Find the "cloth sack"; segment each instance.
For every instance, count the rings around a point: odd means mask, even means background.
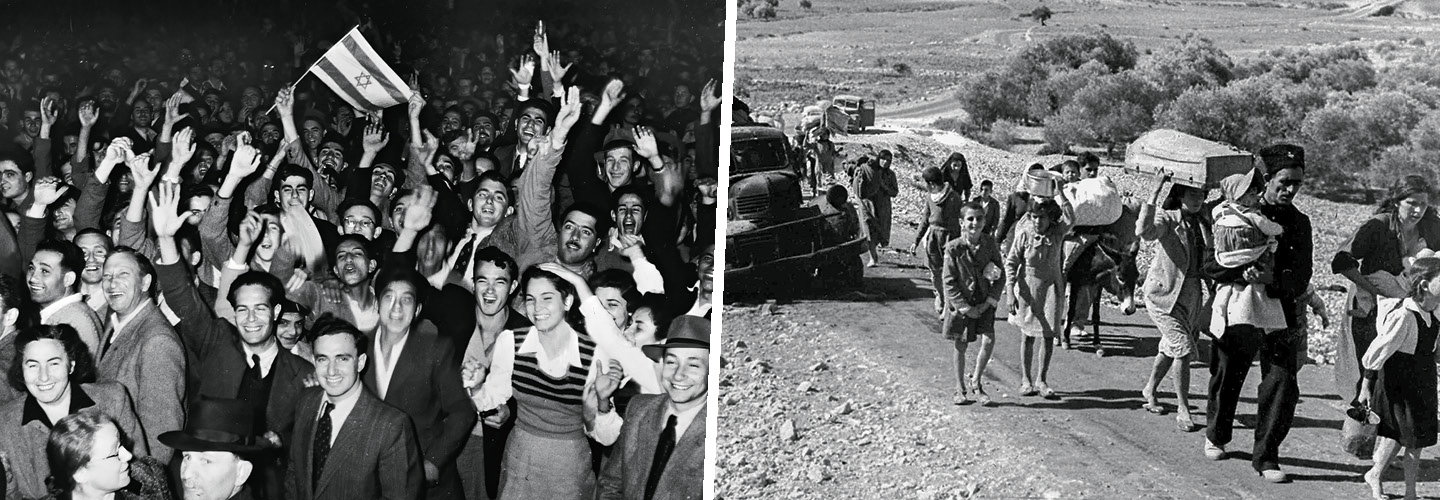
[[[1066,184],[1063,188],[1073,207],[1075,219],[1074,226],[1103,226],[1113,224],[1121,217],[1123,209],[1123,198],[1117,186],[1107,177],[1095,177]]]

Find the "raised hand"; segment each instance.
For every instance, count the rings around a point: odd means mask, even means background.
[[[419,158],[423,160],[427,165],[432,161],[434,156],[439,150],[439,139],[432,134],[429,130],[422,130],[423,140],[418,149],[420,154]]]
[[[181,169],[192,158],[196,148],[193,138],[195,132],[193,127],[186,127],[172,135],[172,156],[167,170],[163,179],[172,182],[179,182]]]
[[[532,47],[536,54],[545,57],[550,54],[547,35],[542,21],[537,21],[537,26],[533,36]]]
[[[178,213],[178,208],[180,196],[180,185],[163,181],[156,191],[149,194],[150,217],[158,238],[173,238],[178,231],[184,224],[186,216]]]
[[[579,87],[570,87],[562,97],[560,109],[557,114],[555,127],[550,134],[552,148],[558,150],[563,149],[570,130],[579,119],[583,105],[579,95]]]
[[[281,87],[278,92],[275,101],[275,106],[282,117],[288,117],[293,116],[294,106],[294,101],[293,90],[288,87]]]
[[[403,224],[404,230],[418,233],[430,225],[437,200],[437,192],[427,183],[421,183],[415,191],[413,199],[405,209]]]
[[[529,86],[534,74],[536,63],[535,56],[528,54],[521,56],[516,68],[510,70],[513,78],[513,82],[516,86],[524,88]]]
[[[583,298],[591,296],[592,293],[585,278],[558,263],[552,262],[537,264],[541,269],[550,272],[554,274],[575,286],[577,291],[577,295]]]
[[[417,86],[412,83],[412,93],[408,100],[408,113],[412,121],[418,119],[426,103]]]
[[[41,117],[41,125],[42,129],[48,129],[54,125],[58,119],[59,107],[55,99],[49,96],[42,98],[40,107]]]
[[[259,214],[253,211],[249,211],[239,226],[237,248],[243,247],[249,250],[259,238],[265,227],[265,221]]]
[[[180,113],[179,106],[184,103],[184,91],[178,91],[165,101],[165,123],[172,125],[187,117],[189,115]]]
[[[608,368],[603,376],[597,378],[595,384],[595,390],[600,399],[609,399],[620,386],[620,382],[624,379],[624,371],[619,361],[611,359],[608,364]]]
[[[98,122],[99,111],[95,106],[93,101],[86,101],[80,105],[78,112],[79,120],[83,128],[91,128]]]
[[[247,143],[237,146],[231,161],[229,176],[238,180],[246,177],[258,170],[261,160],[259,152],[254,146]]]
[[[151,154],[148,152],[134,156],[125,162],[129,168],[134,182],[134,192],[138,193],[148,191],[154,181],[158,175],[160,169],[158,165],[151,167]]]
[[[599,107],[608,111],[619,105],[625,97],[624,86],[624,82],[620,79],[616,78],[610,80],[605,87],[601,96],[601,102]]]
[[[721,97],[717,91],[717,82],[711,78],[703,87],[700,96],[700,103],[702,112],[708,113],[719,107],[721,103]]]
[[[95,176],[103,183],[108,183],[110,174],[116,166],[129,160],[133,155],[131,139],[124,137],[116,137],[107,148],[104,156],[99,163],[95,171]]]
[[[53,176],[49,176],[38,180],[32,190],[34,205],[47,206],[54,204],[64,193],[68,191],[69,187],[65,185],[61,179]]]
[[[560,82],[572,67],[574,63],[572,63],[561,66],[560,61],[560,55],[559,51],[553,51],[548,58],[549,60],[548,69],[554,82]]]
[[[378,154],[388,143],[389,137],[382,124],[377,121],[365,127],[365,132],[362,139],[362,143],[363,151],[367,154]]]
[[[657,142],[652,129],[648,127],[638,126],[634,130],[635,141],[636,145],[636,152],[641,156],[648,159],[657,157],[659,155]]]
[[[473,158],[477,147],[477,139],[475,129],[466,129],[466,134],[460,142],[458,146],[459,159],[467,161]]]

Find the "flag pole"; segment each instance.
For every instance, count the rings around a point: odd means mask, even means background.
[[[317,66],[320,61],[324,59],[324,53],[322,56],[309,66],[305,71],[300,74],[299,78],[289,86],[293,93],[294,88],[308,75],[313,68]],[[272,103],[272,106],[263,114],[267,115],[271,112],[275,110],[278,105],[277,103]],[[358,23],[345,35],[349,37],[349,33],[357,31],[360,26]]]

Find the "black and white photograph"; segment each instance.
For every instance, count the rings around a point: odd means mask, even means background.
[[[714,481],[718,498],[1097,499],[1440,499],[1436,352],[1440,342],[1440,216],[1434,206],[1440,170],[1440,1],[976,0],[738,0],[736,8],[723,278],[724,297]]]
[[[705,497],[712,432],[711,336],[718,336],[717,240],[726,66],[727,5],[721,0],[255,0],[129,1],[0,1],[0,363],[0,499],[148,500],[697,499]]]

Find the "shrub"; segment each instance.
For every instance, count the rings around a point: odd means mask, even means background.
[[[1017,128],[1016,124],[1007,120],[1002,120],[994,123],[988,132],[980,134],[977,138],[980,142],[997,149],[1008,150],[1016,142]]]
[[[1365,171],[1378,161],[1387,147],[1404,145],[1424,116],[1424,105],[1412,97],[1396,92],[1383,92],[1363,95],[1351,100],[1336,100],[1307,116],[1302,125],[1302,131],[1307,147],[1307,164],[1313,163],[1322,179],[1338,182],[1354,179],[1362,182],[1371,180]]]
[[[1235,65],[1231,58],[1209,39],[1188,34],[1176,45],[1169,45],[1161,48],[1140,62],[1137,68],[1148,79],[1164,92],[1168,99],[1173,99],[1192,87],[1200,86],[1207,87],[1224,86],[1235,78]]]
[[[1391,5],[1385,5],[1378,9],[1370,15],[1373,17],[1384,17],[1393,15],[1395,12],[1395,6]]]
[[[907,64],[902,62],[900,63],[895,63],[892,68],[895,73],[900,76],[911,76],[913,72],[912,68]]]
[[[809,0],[800,0],[799,4],[801,8],[808,10],[812,8],[813,6],[812,2]]]
[[[1042,5],[1034,9],[1030,14],[1030,16],[1038,21],[1042,26],[1045,25],[1048,20],[1052,18],[1053,12],[1046,6]]]
[[[974,76],[955,93],[956,98],[975,124],[984,127],[1000,119],[1021,120],[1027,117],[1023,101],[1015,97],[1029,94],[1029,89],[1023,81],[1012,77],[1011,73],[1002,67],[992,67]]]
[[[1298,137],[1301,122],[1307,113],[1324,105],[1324,93],[1312,87],[1296,84],[1271,76],[1238,80],[1225,87],[1209,88],[1196,87],[1188,90],[1157,113],[1157,126],[1174,129],[1207,139],[1228,143],[1247,150],[1254,151],[1271,143]]]
[[[1117,39],[1104,32],[1088,34],[1062,35],[1028,47],[1017,57],[1024,59],[1031,60],[1040,65],[1054,65],[1073,69],[1091,61],[1099,61],[1113,72],[1117,72],[1135,67],[1139,54],[1132,41]]]
[[[763,19],[770,19],[775,17],[776,13],[774,7],[766,3],[756,3],[749,14],[753,17]]]
[[[1133,70],[1113,75],[1108,75],[1097,80],[1095,84],[1081,89],[1070,103],[1045,121],[1045,136],[1048,143],[1066,146],[1078,144],[1089,145],[1103,145],[1109,148],[1121,143],[1128,143],[1153,127],[1153,111],[1164,99],[1163,92]]]

